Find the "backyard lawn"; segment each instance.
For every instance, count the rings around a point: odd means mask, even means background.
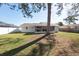
[[[0,35],[0,54],[4,53],[5,52],[9,51],[18,47],[25,45],[28,41],[29,40],[35,39],[37,36],[33,34],[28,34],[24,35],[24,33],[15,33],[13,34],[8,34]],[[79,49],[79,33],[75,33],[65,32],[58,32],[57,34],[56,32],[56,37],[57,39],[56,40],[60,42],[56,44],[58,44],[58,46],[54,47],[52,51],[54,52],[53,54],[50,54],[53,55],[55,54],[54,53],[57,53],[59,52],[56,52],[62,50],[63,52],[62,48],[63,50],[65,48],[67,52],[73,54],[76,54],[74,53],[68,52],[69,51],[73,49],[71,48],[70,50],[70,47],[73,41],[74,43],[75,44],[71,46],[76,47],[75,49],[78,48]],[[35,52],[32,50],[38,46],[35,44],[31,46],[22,50],[18,53],[14,54],[17,55],[22,56],[20,55],[24,56],[27,55],[32,54],[32,51]],[[76,53],[77,54],[75,55],[79,55],[79,53]],[[60,52],[59,55],[61,55]],[[58,47],[60,48],[55,48]],[[55,49],[56,51],[54,51]],[[39,34],[39,36],[40,36],[40,35]],[[71,41],[70,42],[70,40],[71,40]],[[59,45],[60,45],[60,46],[59,47]],[[69,47],[68,48],[68,46],[69,46]],[[65,53],[64,52],[64,54],[65,54]],[[79,51],[79,50],[78,50],[78,51]]]
[[[79,56],[79,33],[75,33],[65,32],[59,32],[55,34],[56,36],[55,37],[56,43],[54,47],[51,51],[49,55],[58,56]]]
[[[4,53],[5,52],[15,48],[23,45],[26,44],[27,40],[32,39],[30,38],[34,36],[30,34],[31,35],[24,35],[24,33],[15,33],[13,34],[8,34],[0,35],[0,54]],[[34,45],[31,46],[23,50],[17,54],[15,55],[27,55],[32,49],[33,48],[36,46]]]
[[[56,34],[56,35],[62,38],[64,39],[62,40],[64,40],[68,39],[73,41],[75,43],[76,47],[79,47],[79,33],[75,33],[65,32],[59,32],[57,33]]]

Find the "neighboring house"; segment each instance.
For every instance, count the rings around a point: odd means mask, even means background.
[[[79,24],[69,24],[71,25],[67,25],[61,26],[59,27],[60,31],[64,31],[75,32],[79,32]]]
[[[18,27],[12,24],[8,24],[3,22],[0,22],[0,34],[6,34],[11,32],[17,28],[18,28]]]
[[[47,24],[45,23],[25,23],[21,25],[20,28],[21,32],[26,32],[27,34],[27,32],[40,33],[45,33],[47,30]],[[58,32],[59,29],[57,25],[55,25],[51,24],[50,30],[51,34],[53,32]]]

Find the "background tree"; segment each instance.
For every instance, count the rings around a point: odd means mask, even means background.
[[[66,21],[69,25],[71,23],[76,24],[76,22],[74,22],[79,20],[75,17],[78,17],[79,15],[79,3],[70,3],[72,4],[68,4],[72,7],[66,12],[68,13],[68,17],[63,20]]]
[[[74,22],[79,20],[77,19],[73,16],[68,16],[67,18],[63,19],[65,21],[69,24],[73,23],[74,24],[77,22]]]
[[[65,25],[61,22],[58,22],[59,27],[60,26],[61,26]]]

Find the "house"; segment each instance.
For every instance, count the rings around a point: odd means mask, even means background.
[[[11,32],[17,28],[19,27],[17,26],[15,26],[15,25],[2,22],[0,22],[0,34],[6,34]]]
[[[61,26],[59,27],[60,31],[64,31],[71,32],[79,32],[79,24],[69,24],[71,25],[67,25]]]
[[[47,30],[47,24],[45,23],[25,23],[21,25],[20,28],[21,33],[22,32],[26,32],[27,34],[27,32],[36,33],[45,33]],[[59,29],[57,25],[55,25],[51,24],[50,30],[51,34],[53,32],[58,32]]]
[[[18,32],[29,33],[45,33],[47,30],[47,24],[45,23],[25,23],[19,26],[19,27],[15,25],[11,24],[3,23],[5,22],[0,22],[0,34],[5,34]],[[50,31],[51,33],[56,32],[58,32],[59,29],[57,25],[55,25],[51,24]]]

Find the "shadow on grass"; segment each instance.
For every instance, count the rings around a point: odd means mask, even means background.
[[[32,50],[29,54],[29,56],[45,56],[43,55],[48,56],[49,56],[50,53],[52,48],[54,47],[56,43],[56,40],[53,35],[52,37],[51,35],[50,39],[51,38],[49,41],[49,37],[45,37],[47,38],[41,40],[44,40],[42,41],[40,41],[36,44],[38,44],[38,47],[33,49]],[[44,41],[47,40],[46,44]]]
[[[24,33],[24,35],[34,35],[35,34],[36,35],[43,34],[45,33],[40,33],[28,32],[29,33]]]
[[[34,44],[40,40],[46,37],[47,36],[49,35],[47,34],[39,38],[37,38],[37,39],[30,42],[27,42],[27,44],[21,46],[11,50],[3,53],[4,54],[0,54],[2,56],[10,56],[14,55],[24,49]]]
[[[16,43],[22,40],[21,39],[17,38],[16,39],[13,39],[11,40],[11,38],[7,38],[7,39],[5,38],[0,39],[0,47],[1,45],[9,44],[9,43]],[[6,40],[5,40],[6,39]]]

